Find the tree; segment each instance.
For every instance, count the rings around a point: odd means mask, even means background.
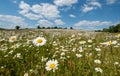
[[[73,29],[73,27],[70,27],[70,29]]]
[[[57,25],[56,27],[55,25],[54,29],[58,29]]]
[[[21,27],[17,25],[15,28],[17,29],[15,30],[19,30],[20,28]]]
[[[37,29],[41,29],[41,27],[39,26],[37,26]]]
[[[42,27],[42,29],[47,29],[44,27]]]
[[[51,29],[51,27],[47,27],[47,29]]]
[[[116,28],[117,32],[120,32],[120,24],[117,24],[115,28]]]
[[[101,31],[105,32],[109,32],[114,33],[120,32],[120,22],[119,24],[110,26],[109,28],[105,28]]]

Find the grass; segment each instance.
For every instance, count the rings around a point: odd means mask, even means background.
[[[120,42],[120,37],[117,37],[117,34],[105,33],[99,33],[82,31],[78,31],[72,30],[74,31],[68,30],[27,30],[13,31],[1,30],[0,33],[0,76],[23,76],[28,73],[28,76],[120,76]],[[58,62],[58,69],[53,72],[52,70],[48,71],[45,69],[47,61],[51,60],[52,59],[56,59]],[[32,41],[34,39],[38,37],[44,37],[47,41],[45,45],[39,47],[34,45]],[[117,43],[116,44],[106,45],[100,44],[109,41],[117,41]],[[12,36],[17,36],[17,40],[13,42],[9,42],[9,38]],[[102,64],[95,62],[96,59],[100,60]],[[79,57],[75,54],[82,55]],[[101,68],[97,70],[94,69],[97,68]],[[95,50],[97,49],[95,48],[99,49],[101,50]]]

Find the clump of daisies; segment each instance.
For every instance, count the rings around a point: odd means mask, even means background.
[[[54,60],[49,60],[46,64],[45,70],[46,69],[48,71],[53,70],[54,73],[57,68],[58,70],[58,65],[59,65],[57,60],[52,59]]]
[[[41,46],[45,45],[46,41],[47,40],[43,37],[38,37],[33,40],[33,44],[37,46]]]
[[[13,42],[16,41],[17,37],[16,36],[12,36],[9,38],[9,42]]]

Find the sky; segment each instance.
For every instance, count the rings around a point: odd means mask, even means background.
[[[62,27],[68,27],[66,28],[72,27],[76,29],[92,30],[96,30],[100,29],[107,28],[112,25],[116,25],[116,24],[120,23],[120,0],[0,0],[0,28],[13,29],[14,29],[16,25],[18,25],[22,28],[37,28],[37,26],[46,27],[55,27],[53,26]]]

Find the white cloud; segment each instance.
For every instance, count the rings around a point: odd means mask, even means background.
[[[62,20],[58,19],[54,21],[56,25],[64,25],[65,24]]]
[[[38,23],[38,25],[45,27],[49,27],[53,25],[53,23],[47,20],[39,20]]]
[[[74,26],[101,26],[108,25],[108,26],[112,24],[112,22],[108,21],[102,21],[104,22],[98,21],[93,21],[83,20],[81,21],[77,22],[79,23],[74,24]]]
[[[74,24],[73,27],[77,29],[91,30],[96,30],[106,28],[112,25],[113,25],[113,23],[109,21],[91,21],[87,20],[84,20],[80,21]]]
[[[37,20],[42,17],[42,16],[35,14],[29,12],[31,9],[30,5],[26,3],[23,1],[21,1],[19,7],[21,10],[20,12],[19,10],[19,13],[31,20]]]
[[[23,1],[21,1],[19,7],[21,9],[26,10],[30,10],[30,5],[26,3]]]
[[[28,14],[24,14],[24,16],[32,20],[37,20],[43,17],[40,15],[35,14],[31,13],[26,13]]]
[[[38,20],[42,18],[53,19],[60,17],[59,13],[61,12],[59,11],[57,6],[47,3],[35,4],[31,6],[23,1],[21,1],[19,7],[21,10],[20,9],[19,13],[28,18],[32,20]]]
[[[82,8],[82,12],[86,13],[96,8],[92,7],[91,7],[85,4],[84,5]]]
[[[95,6],[101,8],[102,6],[99,2],[95,1],[94,2],[90,2],[89,5]]]
[[[45,3],[44,3],[40,6],[42,7],[41,12],[42,15],[47,18],[55,18],[59,17],[59,13],[60,13],[57,7],[57,6],[51,4]]]
[[[8,15],[0,15],[0,20],[1,26],[0,24],[1,28],[3,25],[6,29],[6,27],[9,28],[13,28],[17,25],[18,25],[23,28],[29,27],[28,26],[28,24],[24,22],[24,19],[20,17],[16,16]]]
[[[57,6],[51,4],[45,3],[43,3],[39,5],[37,4],[33,5],[31,9],[33,12],[40,14],[46,18],[55,18],[59,17],[59,13],[60,13],[57,7]]]
[[[54,0],[54,3],[58,6],[69,6],[78,2],[78,0]]]
[[[71,9],[75,9],[73,8],[75,7],[70,6],[63,8],[59,8],[59,10],[67,12],[65,11],[67,11]]]
[[[117,0],[106,0],[107,4],[112,4],[116,3]]]
[[[72,18],[76,18],[76,16],[72,14],[68,15]]]
[[[93,0],[91,1],[87,1],[87,3],[83,5],[81,11],[82,9],[82,12],[86,13],[90,11],[94,10],[98,8],[101,8],[103,6],[98,2]]]
[[[42,6],[38,5],[40,4],[36,4],[31,6],[33,7],[31,8],[33,12],[38,13],[42,12]]]

